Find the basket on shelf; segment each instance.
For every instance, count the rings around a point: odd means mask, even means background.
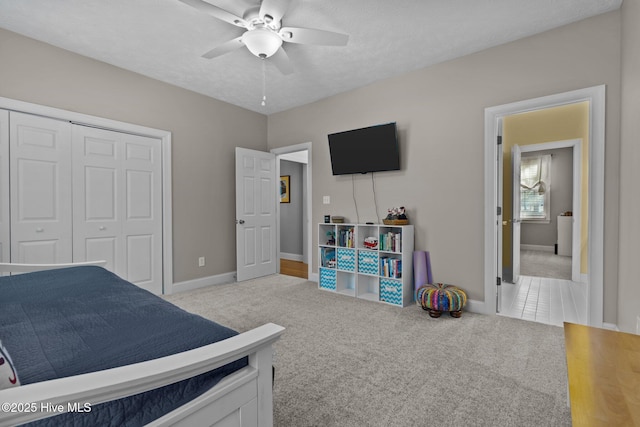
[[[385,225],[408,225],[409,221],[405,212],[405,207],[395,207],[388,209],[388,215],[382,220]]]
[[[383,219],[383,223],[386,225],[407,225],[409,224],[409,220],[407,219]]]

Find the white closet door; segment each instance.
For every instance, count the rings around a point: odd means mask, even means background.
[[[73,129],[74,233],[74,261],[106,260],[108,269],[137,285],[157,294],[162,293],[162,257],[161,142],[157,139],[75,125]]]
[[[10,230],[9,175],[9,110],[0,110],[0,262],[10,262]]]
[[[20,113],[10,112],[10,139],[11,245],[11,261],[22,263],[55,263],[72,262],[71,172],[70,142],[71,138],[71,124],[67,122]]]

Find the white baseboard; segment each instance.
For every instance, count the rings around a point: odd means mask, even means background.
[[[484,301],[480,301],[468,299],[466,304],[465,306],[465,310],[473,313],[484,314],[496,314],[494,313],[486,313],[486,305]]]
[[[604,322],[603,324],[603,328],[606,329],[615,331],[619,331],[619,329],[617,325],[616,324],[608,323]]]
[[[213,285],[232,283],[236,281],[236,271],[225,273],[219,275],[211,276],[175,283],[174,283],[172,287],[172,291],[168,294],[182,292],[196,289]]]
[[[520,247],[521,250],[526,250],[541,251],[555,253],[555,247],[553,246],[537,245],[521,244]]]
[[[280,252],[280,258],[294,261],[298,261],[302,262],[305,260],[304,259],[302,254],[295,254]]]
[[[319,279],[319,277],[318,273],[311,273],[309,276],[308,280],[311,281],[318,283]]]

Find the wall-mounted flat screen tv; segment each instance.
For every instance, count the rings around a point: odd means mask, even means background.
[[[328,136],[333,175],[338,175],[399,170],[400,168],[399,147],[395,122],[330,134]]]

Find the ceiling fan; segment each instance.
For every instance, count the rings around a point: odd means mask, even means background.
[[[282,46],[284,42],[304,44],[335,46],[343,46],[347,44],[349,36],[345,34],[315,29],[282,26],[282,17],[286,12],[291,0],[263,0],[261,5],[250,8],[240,17],[203,0],[180,0],[180,1],[216,18],[246,30],[243,34],[216,47],[202,55],[204,58],[211,59],[225,54],[240,48],[245,45],[252,54],[262,59],[269,58],[284,75],[293,73],[293,67],[286,52]]]

